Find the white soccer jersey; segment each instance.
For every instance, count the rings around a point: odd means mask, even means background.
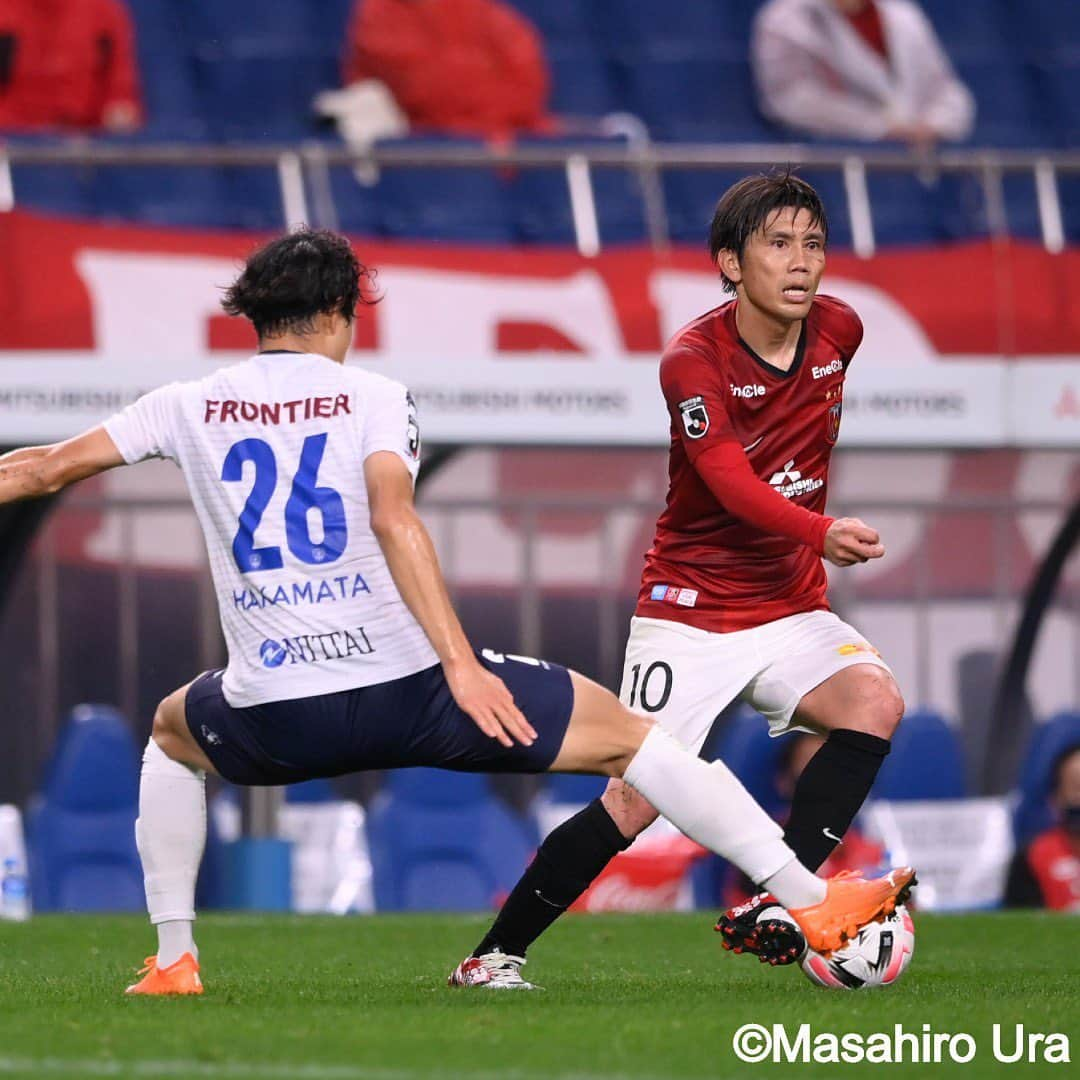
[[[425,634],[403,602],[370,525],[363,462],[376,451],[392,451],[404,461],[415,479],[419,466],[419,434],[413,402],[404,386],[387,378],[312,354],[268,353],[218,371],[198,381],[170,384],[153,391],[107,421],[105,427],[127,464],[153,457],[170,458],[182,467],[206,541],[228,653],[222,692],[232,706],[305,697],[388,681],[420,671],[439,662]]]

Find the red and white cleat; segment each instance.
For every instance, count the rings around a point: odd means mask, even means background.
[[[521,975],[521,968],[526,960],[522,957],[512,956],[497,951],[477,957],[467,957],[448,978],[448,985],[454,987],[480,987],[495,990],[532,990],[540,988],[523,979]]]
[[[729,909],[719,920],[714,929],[722,935],[722,948],[733,952],[756,955],[761,963],[782,966],[798,961],[806,950],[806,941],[799,927],[788,913],[770,893],[760,893],[741,905]]]

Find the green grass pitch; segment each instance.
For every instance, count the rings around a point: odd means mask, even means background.
[[[173,1077],[323,1080],[410,1080],[421,1077],[540,1080],[605,1078],[840,1077],[851,1076],[922,1077],[963,1072],[968,1076],[1073,1076],[1080,1047],[1080,918],[1039,914],[994,914],[959,917],[918,915],[915,962],[899,985],[887,991],[844,993],[813,988],[795,969],[774,970],[721,951],[706,914],[693,915],[568,917],[534,948],[527,971],[545,990],[534,994],[449,990],[443,981],[479,935],[487,918],[419,915],[346,918],[209,915],[197,923],[207,993],[194,999],[129,999],[121,992],[154,939],[144,920],[136,917],[37,917],[27,925],[0,924],[0,1077]],[[732,1034],[747,1022],[811,1025],[813,1032],[891,1032],[897,1022],[918,1036],[928,1022],[934,1031],[972,1034],[979,1054],[970,1064],[903,1064],[741,1063],[732,1051]],[[1003,1064],[992,1053],[992,1025],[1006,1024],[1009,1050],[1017,1021],[1031,1031],[1065,1033],[1073,1044],[1072,1064]]]

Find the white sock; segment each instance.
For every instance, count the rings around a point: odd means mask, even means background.
[[[653,727],[627,768],[623,780],[637,790],[686,835],[735,864],[754,882],[768,883],[768,887],[785,907],[804,907],[820,902],[825,897],[825,883],[800,864],[784,840],[782,828],[764,811],[722,761],[707,764],[690,753],[658,725]]]
[[[826,882],[808,869],[793,857],[791,861],[775,873],[761,882],[763,889],[773,894],[785,908],[802,908],[815,905],[824,900],[826,892]]]
[[[158,928],[158,963],[160,967],[170,966],[186,952],[197,954],[192,935],[195,886],[206,838],[205,772],[174,761],[150,738],[144,753],[140,780],[139,817],[136,823],[136,841],[143,867],[146,898],[151,923]]]

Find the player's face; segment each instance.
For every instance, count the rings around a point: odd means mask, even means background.
[[[809,312],[825,267],[825,236],[806,209],[783,208],[766,221],[750,238],[740,259],[731,252],[720,252],[721,269],[742,288],[742,294],[751,304],[780,321],[792,322],[805,318]]]

